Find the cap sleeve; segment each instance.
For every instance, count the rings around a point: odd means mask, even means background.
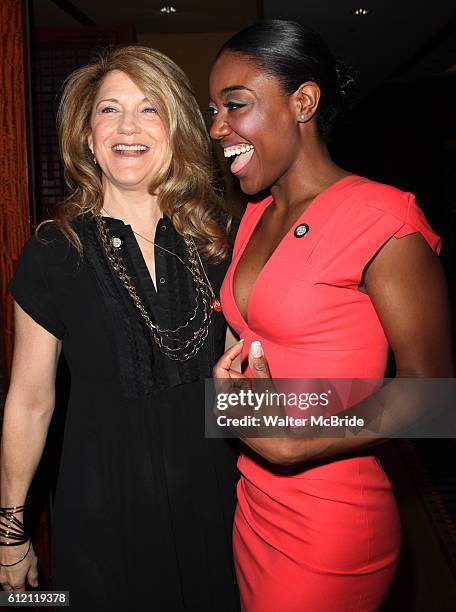
[[[408,194],[409,198],[406,218],[403,224],[394,235],[395,238],[399,239],[407,235],[415,233],[420,233],[433,251],[439,254],[441,249],[441,239],[438,235],[434,233],[427,221],[423,212],[417,204],[415,198],[412,194]]]
[[[357,282],[361,282],[366,267],[380,250],[392,237],[399,239],[414,233],[420,233],[433,251],[439,254],[441,245],[440,237],[433,232],[422,211],[419,207],[413,194],[396,190],[391,190],[382,202],[370,201],[367,208],[371,210],[372,220],[371,231],[366,231],[363,242],[364,249],[361,249],[361,258],[358,264],[355,278]]]
[[[32,319],[57,338],[61,340],[65,331],[65,326],[57,314],[55,304],[46,273],[46,261],[52,249],[52,243],[33,236],[26,243],[17,264],[16,271],[8,286],[9,291],[17,303]]]
[[[439,253],[441,244],[440,238],[432,230],[412,194],[388,186],[369,184],[370,192],[361,194],[348,209],[341,208],[332,232],[324,244],[331,244],[331,258],[322,253],[322,282],[347,287],[357,288],[361,282],[366,268],[381,249],[392,238],[400,239],[409,234],[420,233],[434,252]]]

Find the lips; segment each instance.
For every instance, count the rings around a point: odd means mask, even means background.
[[[244,153],[238,154],[230,167],[230,171],[237,176],[241,175],[246,168],[254,154],[254,148]]]
[[[145,154],[149,150],[148,146],[141,143],[135,143],[131,144],[123,143],[117,143],[111,148],[116,155],[124,157],[138,157]]]
[[[230,169],[232,173],[239,177],[243,172],[249,163],[254,153],[254,146],[249,143],[242,142],[234,145],[226,146],[224,148],[224,154],[225,158],[234,157],[234,160],[231,164]]]
[[[253,145],[246,143],[237,143],[239,144],[224,147],[224,154],[225,158],[231,157],[237,155],[247,152],[254,148]]]

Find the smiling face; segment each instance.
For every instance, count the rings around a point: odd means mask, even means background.
[[[153,104],[130,78],[124,73],[118,70],[112,70],[104,79],[97,93],[92,110],[90,125],[91,130],[88,139],[88,145],[101,168],[104,187],[112,185],[122,190],[131,190],[146,191],[150,182],[168,163],[171,155],[167,131]]]
[[[221,142],[225,157],[234,158],[229,169],[239,178],[242,190],[248,194],[254,194],[264,189],[272,187],[285,177],[296,164],[300,154],[301,143],[299,125],[297,121],[300,106],[295,96],[288,96],[283,90],[278,80],[256,65],[254,59],[238,53],[225,52],[217,60],[213,68],[210,79],[210,100],[209,111],[212,116],[211,137]]]

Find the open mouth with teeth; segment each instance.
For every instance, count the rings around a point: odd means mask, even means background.
[[[244,170],[250,161],[254,153],[254,149],[253,145],[245,143],[241,143],[236,145],[235,145],[224,148],[224,154],[225,158],[234,157],[234,161],[230,164],[230,169],[233,174],[238,175]]]
[[[142,155],[149,150],[148,146],[141,144],[115,144],[112,148],[116,155],[127,157],[137,157]]]

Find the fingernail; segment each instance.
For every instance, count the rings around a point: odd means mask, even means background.
[[[244,342],[244,338],[240,338],[238,342],[239,343],[240,343]]]
[[[250,353],[251,351],[251,356],[254,358],[260,358],[264,355],[263,351],[262,346],[260,341],[253,341],[251,344]]]

